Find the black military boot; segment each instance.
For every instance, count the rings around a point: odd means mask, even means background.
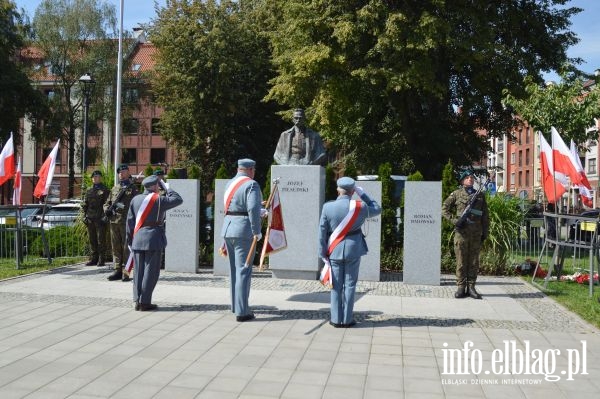
[[[107,277],[108,280],[111,281],[121,280],[123,276],[123,274],[121,270],[115,270],[112,274]]]
[[[476,299],[482,299],[482,296],[476,291],[475,286],[474,284],[469,284],[468,289],[468,294],[471,298]]]
[[[84,264],[87,266],[92,266],[97,265],[98,261],[97,259],[92,259],[86,263]]]
[[[468,293],[467,295],[466,287],[464,286],[458,286],[454,296],[458,299],[467,297]]]

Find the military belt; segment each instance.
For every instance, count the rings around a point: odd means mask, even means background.
[[[226,214],[226,215],[231,216],[248,216],[248,212],[242,212],[232,211],[228,211]]]
[[[141,227],[156,227],[163,226],[163,222],[155,221],[157,222],[150,222],[146,223]]]

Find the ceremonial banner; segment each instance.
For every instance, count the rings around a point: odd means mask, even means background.
[[[9,138],[2,150],[0,154],[0,185],[4,184],[7,181],[14,176],[15,172],[14,153],[13,137],[12,132]]]
[[[287,248],[287,241],[285,233],[285,229],[283,219],[283,215],[279,192],[277,183],[275,185],[272,197],[269,227],[267,229],[266,236],[261,254],[260,263],[261,268],[264,263],[264,257],[281,250]]]
[[[55,146],[47,158],[44,162],[38,173],[39,180],[36,186],[34,191],[34,195],[36,198],[40,198],[43,196],[48,194],[48,190],[50,186],[53,179],[55,169],[56,161],[59,145],[60,140],[58,140],[55,145]]]

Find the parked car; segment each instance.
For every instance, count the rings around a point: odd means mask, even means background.
[[[34,219],[37,215],[41,216],[43,212],[44,208],[48,209],[51,207],[43,204],[25,204],[20,207],[21,213],[20,211],[21,222],[22,226],[27,226],[31,227]],[[0,225],[5,225],[9,227],[14,227],[16,224],[17,216],[17,212],[14,206],[8,206],[5,208],[0,208]]]
[[[52,206],[51,208],[46,211],[43,220],[41,214],[32,218],[32,227],[39,227],[41,226],[45,229],[50,229],[57,226],[73,226],[80,212],[81,207],[80,203],[74,202],[67,202]]]
[[[569,228],[569,237],[571,240],[580,241],[591,242],[592,238],[598,229],[598,221],[584,221],[576,220]],[[582,217],[589,218],[598,219],[600,213],[600,209],[594,209],[587,211],[583,212],[579,215]]]

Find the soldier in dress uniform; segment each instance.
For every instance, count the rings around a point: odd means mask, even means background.
[[[104,257],[106,249],[106,223],[103,219],[104,213],[103,206],[109,195],[110,191],[102,182],[102,173],[98,170],[94,170],[91,175],[93,184],[91,188],[86,192],[82,206],[84,217],[84,222],[87,227],[91,250],[91,259],[85,264],[89,266],[95,265],[102,266],[106,263]]]
[[[162,169],[158,169],[153,172],[153,175],[157,177],[159,182],[158,187],[158,191],[159,195],[164,196],[165,196],[167,192],[168,186],[164,180],[164,176],[165,176],[164,172]],[[165,250],[163,250],[162,253],[160,263],[160,269],[165,269]]]
[[[333,285],[330,297],[331,314],[330,325],[336,328],[346,328],[354,326],[356,323],[353,317],[354,298],[361,257],[367,253],[368,249],[361,227],[367,218],[379,215],[382,211],[380,205],[369,196],[362,188],[355,185],[354,179],[347,177],[343,177],[337,180],[337,188],[338,196],[336,200],[327,202],[323,205],[319,227],[319,256],[331,264],[332,280]],[[362,200],[355,202],[350,201],[355,192]]]
[[[117,169],[119,181],[112,189],[108,198],[104,205],[105,218],[109,221],[114,267],[114,272],[107,279],[111,281],[119,280],[126,281],[131,281],[130,277],[123,268],[129,257],[129,250],[126,244],[126,223],[127,215],[130,203],[134,196],[138,194],[138,190],[131,180],[128,165],[122,164]]]
[[[455,298],[463,298],[469,296],[475,299],[481,299],[481,295],[477,292],[475,285],[479,268],[479,258],[481,246],[488,234],[489,222],[488,209],[485,195],[482,191],[473,198],[477,191],[473,188],[474,178],[472,171],[467,170],[460,174],[459,179],[462,186],[450,194],[443,204],[442,215],[456,226],[454,238],[454,248],[457,265],[456,266],[457,290],[455,294]],[[471,199],[473,199],[472,207],[463,226],[457,224]]]
[[[255,173],[255,161],[248,159],[239,159],[238,164],[237,174],[226,186],[225,195],[226,211],[220,236],[224,238],[230,265],[231,311],[236,314],[236,321],[243,322],[251,320],[255,317],[248,304],[251,280],[252,265],[246,266],[245,264],[253,239],[260,240],[261,236],[261,211],[262,195],[261,190],[257,182],[253,180]]]

